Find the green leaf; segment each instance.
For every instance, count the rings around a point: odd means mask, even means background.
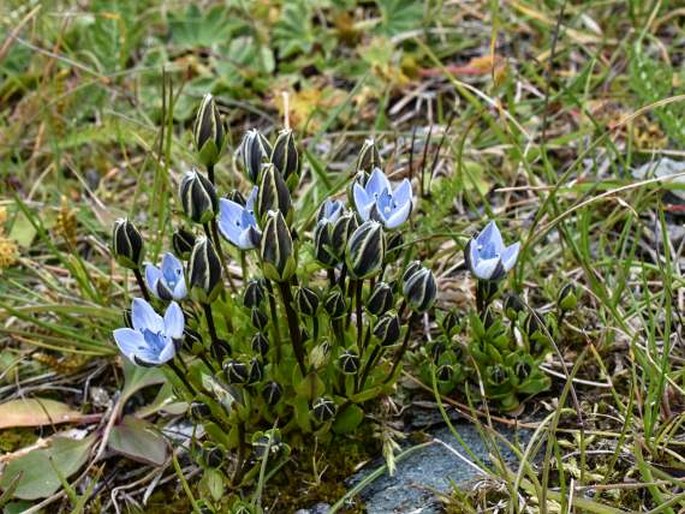
[[[338,413],[332,426],[333,431],[338,434],[343,434],[352,432],[360,425],[364,417],[364,412],[358,405],[350,404],[342,412]]]
[[[13,222],[9,234],[9,238],[17,242],[20,247],[25,248],[30,247],[37,233],[37,231],[35,227],[23,212],[18,212]]]
[[[293,372],[294,373],[293,382],[295,384],[295,390],[299,396],[303,397],[310,401],[311,401],[323,394],[325,390],[325,385],[315,372],[311,372],[303,379],[299,380],[299,369],[294,369]]]
[[[127,359],[124,359],[123,363],[124,379],[124,386],[121,400],[123,405],[133,394],[146,387],[162,383],[166,381],[166,377],[160,368],[152,367],[144,367],[136,366]]]
[[[21,399],[13,400],[0,404],[0,429],[15,427],[29,427],[58,424],[79,421],[84,415],[59,401],[48,399],[34,398],[32,399]]]
[[[155,430],[154,426],[143,420],[130,416],[126,416],[120,424],[114,426],[110,434],[108,442],[109,448],[130,458],[136,461],[157,466],[161,466],[166,461],[167,453],[167,444],[164,438]]]
[[[34,500],[47,497],[55,493],[61,486],[60,475],[66,479],[78,471],[86,463],[91,447],[97,438],[92,434],[81,440],[76,440],[64,437],[56,437],[52,439],[50,447],[34,450],[10,462],[5,469],[0,480],[0,488],[5,490],[16,485],[14,497],[27,500]],[[17,485],[12,483],[19,477]]]
[[[223,497],[225,488],[223,478],[221,472],[216,469],[209,468],[205,470],[202,479],[202,484],[206,489],[214,500],[218,502]]]

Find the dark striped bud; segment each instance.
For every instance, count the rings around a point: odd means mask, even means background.
[[[267,215],[261,240],[260,251],[264,277],[277,282],[284,282],[290,279],[296,270],[296,261],[295,257],[292,237],[283,215],[280,211],[270,211]]]
[[[268,323],[268,317],[261,310],[257,308],[253,308],[251,311],[251,322],[254,327],[258,330],[264,330]]]
[[[437,287],[435,278],[431,270],[423,267],[410,276],[403,286],[403,293],[409,307],[416,313],[423,313],[432,307],[435,301],[437,293]]]
[[[120,265],[129,269],[139,269],[145,254],[144,242],[141,234],[132,222],[125,218],[120,218],[114,222],[112,237],[112,253],[116,260]]]
[[[226,456],[224,451],[218,446],[213,447],[204,449],[204,458],[206,465],[213,468],[217,468],[222,465],[225,460]]]
[[[454,374],[454,370],[452,366],[448,364],[444,364],[439,367],[436,371],[436,376],[437,380],[442,382],[446,382],[451,380]]]
[[[204,97],[196,115],[193,132],[195,146],[199,156],[199,160],[206,166],[213,166],[218,162],[225,145],[225,139],[226,132],[218,109],[215,101],[212,95],[208,93]]]
[[[250,361],[249,370],[248,383],[253,384],[259,382],[263,379],[264,369],[263,365],[259,359],[254,358]]]
[[[340,288],[335,286],[327,295],[324,302],[324,308],[331,319],[336,319],[342,317],[346,312],[347,308],[344,296]]]
[[[251,279],[246,284],[243,295],[243,303],[245,307],[250,308],[259,307],[263,301],[265,296],[264,286],[260,279]]]
[[[336,222],[333,225],[330,236],[330,249],[332,253],[338,260],[342,260],[345,255],[345,251],[349,239],[351,235],[358,227],[358,223],[355,214],[351,212],[349,212],[340,216]]]
[[[314,255],[317,261],[327,268],[332,268],[338,263],[338,259],[331,250],[331,239],[332,225],[328,221],[318,222],[314,230],[313,238],[314,242]]]
[[[193,401],[190,405],[190,414],[193,419],[197,421],[203,421],[211,415],[211,411],[209,407],[206,403],[199,401]]]
[[[222,266],[218,255],[212,243],[206,237],[200,237],[193,248],[187,268],[187,277],[189,290],[192,297],[196,300],[202,303],[211,303],[218,295],[223,285],[221,280],[222,272]]]
[[[530,312],[527,316],[524,321],[524,330],[526,334],[530,337],[534,336],[537,333],[542,333],[544,328],[543,323],[538,314],[534,312]]]
[[[227,194],[225,196],[226,199],[233,201],[241,206],[245,206],[247,201],[243,194],[238,190],[237,189],[233,189]]]
[[[267,404],[271,406],[276,405],[282,396],[283,391],[281,386],[277,382],[272,381],[267,383],[262,390],[262,397]]]
[[[365,140],[359,153],[355,169],[370,173],[375,167],[381,168],[382,164],[380,156],[374,139],[370,138]]]
[[[252,351],[264,357],[267,353],[269,349],[269,341],[263,333],[259,332],[252,338],[251,345]]]
[[[172,247],[175,255],[181,259],[186,260],[188,259],[196,242],[196,238],[193,232],[183,227],[179,227],[172,235]]]
[[[573,310],[576,306],[578,302],[578,298],[576,290],[572,283],[568,283],[563,286],[559,292],[557,299],[557,305],[560,311],[566,311]]]
[[[214,360],[221,363],[232,354],[232,349],[229,343],[224,339],[215,339],[210,346],[210,352]]]
[[[401,232],[392,232],[388,237],[387,247],[386,254],[386,262],[392,262],[396,261],[401,254],[403,250],[402,245],[404,244],[404,240],[403,236]]]
[[[122,314],[123,319],[123,323],[126,328],[133,328],[132,321],[132,310],[129,308],[125,308]]]
[[[492,385],[498,386],[504,384],[508,377],[507,371],[504,366],[498,364],[491,366],[486,367],[486,382]]]
[[[241,146],[241,150],[242,158],[246,174],[253,184],[257,184],[259,180],[260,175],[263,165],[267,162],[272,152],[271,146],[269,142],[262,133],[255,129],[251,129],[244,136]]]
[[[383,232],[382,225],[376,221],[370,220],[360,225],[350,236],[346,249],[346,261],[349,272],[355,279],[363,279],[378,274],[381,269],[385,255],[385,238]]]
[[[248,381],[249,375],[249,369],[246,364],[235,360],[230,360],[223,365],[223,369],[227,383],[237,385],[244,384]]]
[[[387,283],[381,281],[376,284],[370,294],[367,300],[366,305],[367,310],[372,314],[378,316],[383,314],[393,306],[394,299],[392,289]]]
[[[441,323],[443,331],[446,336],[451,336],[453,331],[457,328],[460,323],[460,320],[458,315],[454,309],[452,309],[447,312],[443,318]]]
[[[262,220],[267,215],[269,211],[280,211],[284,217],[288,217],[292,207],[291,196],[287,186],[282,176],[276,170],[273,165],[266,165],[262,172],[255,208],[258,220]]]
[[[339,362],[341,371],[345,374],[355,374],[358,372],[360,365],[360,359],[358,354],[349,350],[344,350],[339,357]]]
[[[299,312],[307,316],[314,316],[318,309],[320,301],[317,293],[313,289],[306,287],[300,287],[295,294],[295,299]]]
[[[312,412],[314,416],[319,422],[323,423],[329,421],[333,419],[337,411],[337,407],[334,402],[330,399],[325,397],[320,397],[315,400],[312,405]]]
[[[401,280],[403,284],[406,283],[413,274],[421,269],[423,267],[419,261],[412,261],[407,267],[404,272]]]
[[[292,130],[288,129],[284,129],[280,131],[274,144],[271,156],[271,162],[286,181],[292,175],[296,174],[299,170],[299,158],[293,135]]]
[[[182,180],[179,191],[182,206],[186,216],[194,222],[202,224],[206,223],[215,217],[219,208],[219,200],[215,189],[211,182],[204,176],[195,170],[187,172]]]
[[[440,341],[436,341],[432,346],[430,351],[431,357],[434,363],[437,363],[442,355],[445,351],[445,344]]]
[[[518,313],[525,311],[525,306],[519,296],[513,293],[506,293],[503,299],[503,308],[504,312],[508,319],[512,321],[518,318]]]
[[[184,330],[184,334],[182,346],[185,351],[192,355],[199,355],[204,349],[203,341],[201,335],[196,331],[187,327]]]
[[[401,324],[398,314],[389,312],[379,318],[374,325],[373,334],[378,340],[381,346],[392,346],[399,340],[401,331]]]

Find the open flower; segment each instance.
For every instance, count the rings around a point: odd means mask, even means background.
[[[476,237],[471,239],[465,249],[465,260],[472,274],[479,279],[489,281],[501,280],[513,267],[516,262],[521,244],[517,242],[509,246],[505,247],[501,234],[495,222],[491,221]]]
[[[184,329],[184,315],[179,305],[175,302],[171,302],[167,308],[163,317],[156,313],[149,303],[142,299],[136,298],[132,301],[131,314],[131,322],[132,328],[120,328],[113,331],[114,338],[121,352],[130,360],[136,364],[144,366],[154,366],[164,364],[175,356],[176,350],[176,341],[182,337]]]
[[[253,248],[258,244],[259,238],[259,232],[256,218],[254,214],[254,204],[259,189],[255,186],[250,193],[244,206],[232,200],[222,198],[219,202],[219,212],[218,227],[223,237],[240,249],[245,250]]]
[[[171,253],[168,252],[164,254],[160,267],[147,263],[145,269],[145,276],[148,287],[153,294],[164,301],[174,300],[180,301],[187,296],[187,290],[183,272],[183,265],[181,261]]]
[[[353,197],[356,208],[363,221],[366,221],[370,218],[380,222],[388,229],[396,228],[406,221],[412,209],[412,191],[410,181],[405,178],[394,190],[385,174],[379,168],[375,168],[364,186],[356,181],[353,187]]]
[[[322,222],[335,223],[340,216],[344,211],[344,207],[343,203],[339,200],[335,200],[327,199],[320,208],[318,212],[317,218],[317,222]]]

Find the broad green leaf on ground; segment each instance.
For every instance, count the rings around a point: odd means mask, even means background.
[[[121,423],[113,427],[108,442],[109,448],[136,461],[157,466],[161,466],[166,461],[167,453],[167,444],[164,438],[155,430],[154,426],[143,420],[130,416],[125,416]]]
[[[73,422],[77,422],[83,418],[83,414],[73,409],[64,403],[49,399],[33,398],[31,399],[21,399],[13,400],[0,404],[0,429],[4,429],[14,427],[33,427]]]
[[[47,497],[55,493],[62,485],[61,479],[67,479],[76,472],[86,463],[92,446],[96,439],[95,433],[81,440],[76,440],[64,437],[55,437],[48,448],[34,450],[9,462],[0,479],[0,489],[6,489],[13,485],[14,481],[19,477],[13,497],[28,500],[34,500]]]
[[[122,393],[121,401],[123,405],[133,394],[146,387],[166,382],[166,377],[161,369],[153,367],[148,368],[133,365],[128,359],[123,359],[124,383],[124,387]]]

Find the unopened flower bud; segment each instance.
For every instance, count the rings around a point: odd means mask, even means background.
[[[503,309],[505,314],[508,319],[512,321],[517,319],[519,313],[525,311],[525,306],[523,302],[519,296],[514,293],[507,293],[503,299]]]
[[[223,284],[221,280],[222,270],[220,259],[212,243],[206,238],[200,237],[193,248],[188,265],[187,279],[191,296],[198,301],[202,303],[211,303],[218,295]]]
[[[457,328],[460,323],[460,320],[458,315],[454,309],[450,309],[445,315],[442,320],[442,325],[443,331],[447,337],[452,335],[453,330]]]
[[[328,361],[330,353],[330,343],[327,341],[323,341],[322,343],[314,347],[310,353],[309,360],[311,366],[315,369],[319,369],[326,365]]]
[[[141,234],[132,222],[125,218],[122,218],[115,221],[113,228],[112,239],[112,251],[113,255],[119,264],[129,269],[139,269],[145,253],[144,242]]]
[[[381,269],[385,255],[385,238],[383,232],[382,225],[376,221],[370,220],[360,225],[352,234],[349,239],[346,249],[346,261],[350,274],[357,279],[363,279],[378,274]]]
[[[345,300],[342,292],[339,287],[335,287],[327,295],[324,302],[324,308],[329,315],[331,319],[336,319],[341,317],[345,314],[347,309]]]
[[[272,152],[271,145],[261,132],[255,129],[251,129],[244,136],[241,146],[241,153],[246,174],[253,184],[257,184],[263,164],[267,162]]]
[[[281,386],[277,383],[272,381],[266,384],[262,390],[262,397],[267,404],[271,406],[276,405],[282,396],[283,391]]]
[[[402,276],[401,280],[402,284],[406,283],[413,274],[423,268],[420,262],[415,260],[410,263],[405,270]]]
[[[280,211],[271,211],[267,214],[261,241],[260,256],[262,261],[264,277],[277,282],[285,282],[296,272],[296,262],[294,253],[293,242],[290,231],[283,215]]]
[[[211,415],[211,411],[207,404],[203,402],[199,401],[193,401],[190,405],[190,414],[193,419],[197,421],[202,421],[207,418]]]
[[[337,407],[334,402],[330,399],[325,397],[320,397],[315,400],[312,405],[312,412],[314,416],[319,422],[323,423],[329,421],[333,419],[337,411]]]
[[[268,317],[261,310],[257,308],[253,308],[251,311],[251,322],[254,327],[258,330],[263,330],[266,328],[268,321]]]
[[[172,235],[172,247],[175,255],[181,259],[188,260],[196,241],[195,235],[190,231],[180,226]]]
[[[356,169],[370,173],[376,167],[380,168],[382,165],[381,159],[374,139],[370,138],[365,140],[363,145],[359,153],[356,166]]]
[[[269,349],[269,343],[267,338],[260,331],[252,338],[251,345],[252,350],[263,357],[266,356]]]
[[[192,355],[199,355],[204,349],[203,341],[201,335],[196,331],[187,327],[184,330],[183,345],[183,349],[187,352]]]
[[[227,383],[237,385],[244,384],[248,381],[249,375],[249,370],[246,364],[235,360],[231,360],[224,363],[223,369]]]
[[[445,344],[440,341],[436,341],[432,346],[430,351],[431,357],[434,363],[437,363],[442,355],[445,351]]]
[[[360,362],[359,355],[349,350],[345,350],[339,357],[340,368],[344,374],[354,374],[358,372],[360,366]]]
[[[438,381],[445,382],[450,381],[454,374],[454,370],[452,366],[448,364],[444,364],[439,367],[436,371],[436,377]]]
[[[250,308],[259,307],[264,299],[265,295],[264,287],[262,281],[258,279],[252,279],[247,282],[243,295],[243,303],[245,307]]]
[[[333,225],[330,234],[330,249],[332,253],[338,261],[344,259],[346,247],[351,234],[357,229],[358,225],[355,213],[349,212],[340,216]]]
[[[331,223],[325,222],[318,222],[315,228],[313,236],[314,246],[314,255],[317,261],[328,268],[334,267],[338,262],[338,260],[331,250],[331,235],[332,227]]]
[[[199,160],[206,166],[214,166],[219,160],[225,144],[225,129],[218,109],[215,101],[212,95],[208,93],[204,97],[196,115],[193,133],[195,146],[199,156]]]
[[[392,232],[388,237],[386,255],[386,262],[394,262],[400,255],[403,250],[402,245],[404,244],[404,240],[403,236],[401,232]]]
[[[419,313],[425,312],[431,308],[435,301],[437,293],[437,287],[435,278],[431,270],[425,268],[421,268],[412,275],[404,284],[403,289],[403,293],[408,305],[414,312]]]
[[[393,346],[399,339],[401,331],[401,325],[399,317],[396,313],[388,312],[379,318],[374,325],[373,334],[378,339],[381,346]]]
[[[261,220],[271,211],[280,211],[285,218],[290,214],[292,203],[290,192],[283,178],[273,165],[266,165],[263,170],[261,176],[255,209],[258,219]]]
[[[318,309],[320,301],[317,293],[313,289],[306,287],[300,287],[296,292],[295,299],[298,309],[303,315],[310,316],[314,316]]]
[[[218,363],[224,362],[225,359],[231,356],[233,350],[227,340],[222,339],[218,339],[213,341],[210,347],[210,353],[215,361],[220,362]]]
[[[559,292],[557,300],[557,305],[561,312],[566,311],[572,310],[576,307],[578,302],[578,298],[576,289],[573,284],[568,283],[563,286]]]
[[[187,172],[183,179],[179,188],[181,202],[184,212],[188,218],[197,223],[203,224],[208,222],[216,216],[219,208],[219,200],[215,188],[207,178],[195,170]]]
[[[279,134],[274,144],[271,156],[271,162],[279,173],[280,173],[286,181],[291,175],[296,174],[299,170],[299,158],[293,135],[292,130],[288,129],[283,129]]]
[[[530,337],[534,336],[537,333],[542,333],[543,329],[543,325],[542,321],[537,313],[533,312],[529,312],[527,316],[524,321],[524,332]]]
[[[259,382],[263,379],[264,367],[260,360],[254,357],[250,362],[249,369],[248,383],[253,384]]]
[[[247,200],[243,194],[237,189],[232,189],[229,193],[225,195],[225,198],[234,202],[243,207],[245,207]]]
[[[394,301],[392,289],[387,283],[381,281],[376,284],[370,294],[367,300],[366,305],[367,310],[372,314],[378,316],[383,314],[393,306],[393,301]]]

